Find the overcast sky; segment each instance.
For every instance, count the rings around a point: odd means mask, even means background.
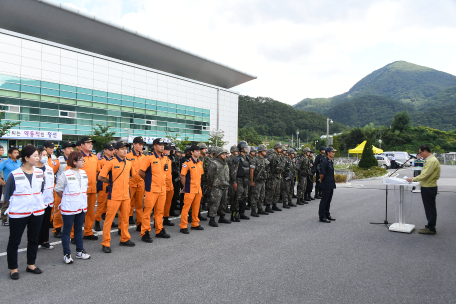
[[[346,0],[231,0],[227,1],[205,0],[60,0],[65,4],[147,34],[155,38],[259,77],[232,89],[244,95],[270,97],[285,103],[294,104],[305,98],[330,97],[348,91],[355,83],[368,74],[394,61],[403,60],[456,75],[456,0],[396,0],[392,1]]]

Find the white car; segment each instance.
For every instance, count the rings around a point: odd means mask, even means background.
[[[399,151],[391,151],[389,152],[384,152],[380,154],[384,156],[385,156],[391,160],[391,158],[393,155],[394,153],[396,160],[403,164],[407,167],[410,167],[412,162],[408,153],[409,152]]]
[[[378,166],[387,169],[391,168],[391,163],[389,159],[385,156],[381,155],[375,155],[376,158],[378,162]]]

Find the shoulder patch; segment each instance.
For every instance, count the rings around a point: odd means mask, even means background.
[[[185,164],[182,165],[183,168],[187,168],[187,165]]]

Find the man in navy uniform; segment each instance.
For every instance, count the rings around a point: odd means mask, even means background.
[[[336,220],[330,216],[330,205],[332,198],[334,190],[336,187],[334,173],[334,165],[332,160],[335,154],[336,150],[332,147],[325,148],[326,158],[323,159],[319,173],[320,173],[320,187],[322,191],[322,196],[319,207],[319,214],[320,222],[329,223],[332,221]]]

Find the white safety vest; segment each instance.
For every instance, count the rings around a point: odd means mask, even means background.
[[[81,181],[79,182],[75,175],[73,170],[69,169],[71,170],[64,171],[64,176],[67,181],[66,185],[63,191],[62,198],[60,206],[60,210],[62,215],[68,215],[77,214],[83,212],[87,212],[87,199],[88,177],[84,170],[79,170],[81,177]]]
[[[46,170],[45,168],[44,180],[45,184],[44,187],[43,196],[43,200],[45,204],[46,207],[51,206],[49,207],[53,207],[54,203],[54,175],[53,170],[49,165],[45,164]]]
[[[66,161],[64,156],[59,156],[58,160],[59,160],[60,165],[56,175],[57,181],[60,176],[61,176],[63,172],[65,172],[67,164],[67,161]]]
[[[11,172],[13,175],[15,182],[15,190],[10,199],[9,209],[4,214],[8,213],[10,218],[23,218],[32,215],[38,216],[44,214],[45,205],[41,191],[43,180],[43,171],[33,166],[33,172],[31,185],[21,168],[19,168]]]

